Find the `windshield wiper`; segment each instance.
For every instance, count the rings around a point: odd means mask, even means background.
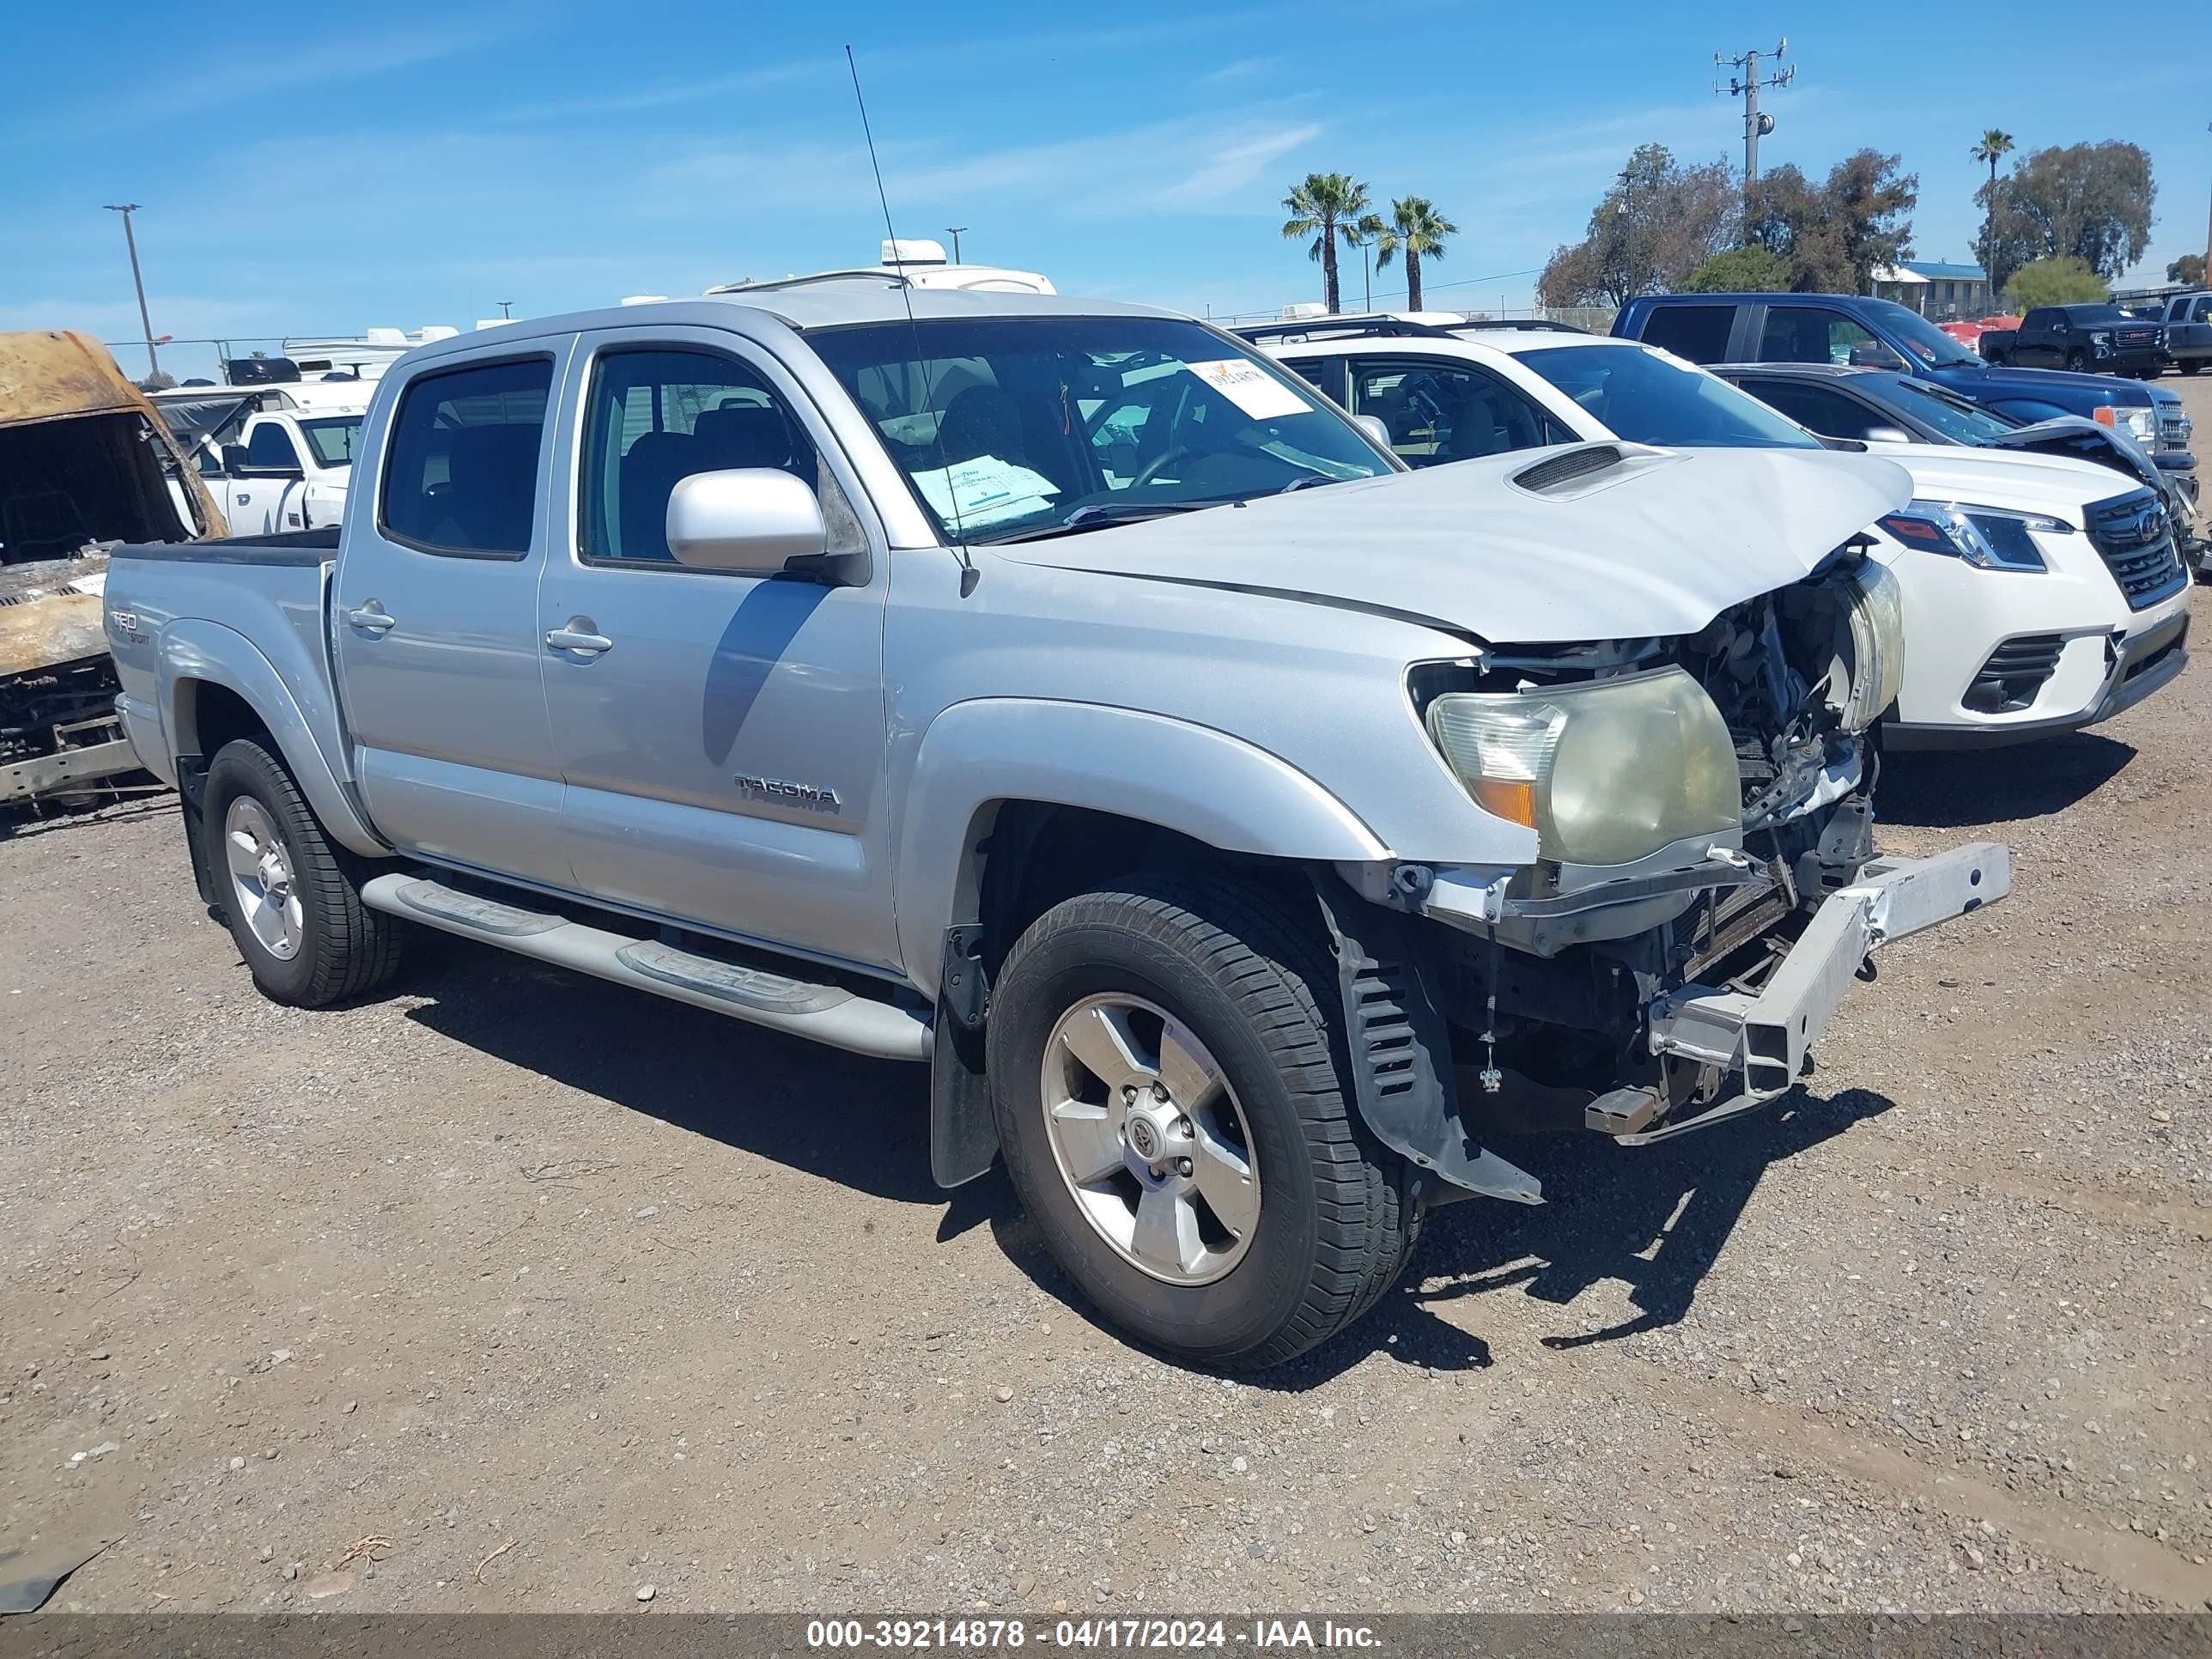
[[[983,539],[979,544],[1006,544],[1118,526],[1224,504],[1218,500],[1137,502],[1095,502],[1077,507],[1061,520]]]

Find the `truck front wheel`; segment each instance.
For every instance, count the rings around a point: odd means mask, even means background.
[[[987,1067],[1010,1176],[1055,1259],[1109,1321],[1138,1340],[1192,1363],[1251,1370],[1287,1361],[1362,1315],[1396,1278],[1413,1250],[1418,1219],[1398,1161],[1358,1121],[1344,1053],[1335,970],[1316,915],[1300,927],[1298,894],[1232,875],[1166,874],[1079,896],[1048,910],[1024,933],[1005,963],[992,998]]]
[[[224,919],[258,987],[274,1001],[318,1008],[364,994],[386,981],[398,969],[404,924],[367,908],[359,900],[361,860],[328,840],[284,765],[262,742],[243,738],[225,744],[209,766],[203,799],[202,827],[207,869],[213,872]]]

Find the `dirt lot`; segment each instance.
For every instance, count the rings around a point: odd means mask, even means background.
[[[1411,1277],[1364,1325],[1285,1375],[1230,1384],[1139,1357],[1075,1310],[996,1177],[947,1201],[928,1184],[921,1072],[863,1062],[461,945],[428,950],[390,1001],[314,1015],[265,1004],[194,900],[173,807],[160,800],[0,839],[0,1544],[117,1537],[56,1601],[94,1609],[675,1609],[1199,1608],[2203,1608],[2212,1597],[2212,963],[2210,673],[2203,665],[2102,732],[1980,759],[1894,761],[1881,794],[1886,847],[1917,853],[1994,834],[2020,853],[2011,902],[1895,951],[1855,997],[1808,1091],[1732,1132],[1635,1153],[1585,1139],[1508,1147],[1545,1179],[1545,1208],[1465,1204],[1437,1218]]]

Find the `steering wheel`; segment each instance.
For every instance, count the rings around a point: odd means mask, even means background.
[[[1152,482],[1159,472],[1172,462],[1189,457],[1195,452],[1187,445],[1171,444],[1168,448],[1144,465],[1126,488],[1132,490],[1140,489]]]

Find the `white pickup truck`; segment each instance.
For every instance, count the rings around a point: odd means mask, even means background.
[[[1539,1182],[1495,1148],[1497,1131],[1545,1127],[1633,1144],[1726,1125],[1790,1091],[1869,951],[2005,896],[2010,854],[1985,842],[1917,860],[1875,856],[1872,728],[1899,684],[1899,594],[1863,532],[1911,498],[1902,468],[1819,449],[1695,453],[1604,441],[1416,472],[1297,378],[1198,320],[1110,302],[929,289],[879,271],[525,323],[410,352],[378,385],[342,530],[118,552],[105,599],[126,730],[144,763],[181,787],[194,872],[259,986],[283,1002],[330,1005],[389,981],[409,928],[430,927],[771,1029],[928,1069],[933,1170],[952,1186],[1004,1163],[1056,1260],[1109,1321],[1162,1351],[1223,1367],[1281,1362],[1358,1319],[1406,1266],[1425,1210],[1456,1197],[1538,1202]],[[741,1066],[723,1080],[732,1114],[756,1109]]]
[[[265,411],[251,414],[214,452],[218,468],[211,473],[203,463],[203,477],[237,535],[266,535],[337,525],[342,519],[363,414],[361,409],[319,412]]]

